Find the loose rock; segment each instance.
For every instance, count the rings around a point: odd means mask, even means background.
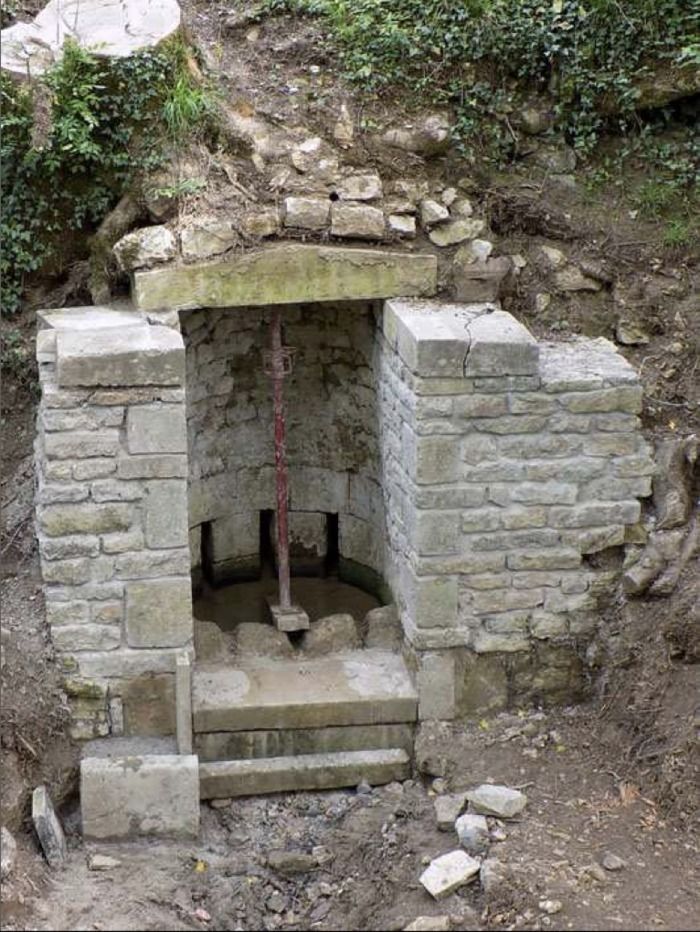
[[[57,867],[63,864],[67,856],[66,842],[62,827],[56,814],[45,786],[41,785],[34,790],[32,800],[32,817],[35,829],[47,861],[51,867]]]
[[[490,897],[497,895],[499,891],[510,884],[512,879],[512,872],[508,866],[501,861],[495,858],[489,858],[481,863],[480,874],[480,883],[485,894]]]
[[[452,831],[455,826],[455,820],[457,820],[467,803],[466,793],[439,796],[434,800],[434,804],[437,826],[440,831]]]
[[[305,653],[312,656],[321,656],[336,651],[360,649],[362,645],[356,621],[352,615],[345,613],[337,613],[311,623],[310,629],[303,634],[302,648]]]
[[[390,650],[398,650],[402,642],[402,631],[398,611],[395,605],[391,604],[370,610],[366,615],[362,623],[365,646],[371,648]]]
[[[468,813],[458,817],[454,825],[461,845],[472,855],[481,855],[488,849],[490,839],[487,819],[482,815]]]
[[[420,882],[428,892],[436,899],[444,897],[473,880],[480,868],[480,862],[461,850],[455,850],[433,860],[420,877]]]
[[[418,917],[412,922],[404,928],[404,932],[449,932],[450,928],[450,917],[445,915],[439,916],[424,916]]]
[[[617,855],[611,852],[606,852],[602,858],[602,866],[607,870],[613,872],[622,870],[626,865],[626,861]]]
[[[431,242],[440,247],[444,247],[456,244],[477,237],[483,230],[485,226],[485,221],[478,219],[457,219],[445,223],[430,231],[429,236]]]
[[[0,879],[5,880],[12,874],[15,866],[17,854],[17,846],[14,837],[10,831],[3,826],[0,831]]]
[[[425,228],[448,219],[450,215],[448,209],[443,205],[432,199],[427,198],[421,201],[420,206],[420,218],[422,226]]]
[[[562,910],[562,905],[561,901],[554,899],[546,899],[540,901],[538,905],[540,910],[548,915],[554,915],[558,913]]]
[[[471,808],[474,812],[504,818],[512,818],[522,812],[527,803],[527,796],[519,791],[500,785],[483,784],[476,789],[467,793]]]
[[[616,324],[615,334],[617,342],[623,345],[644,345],[649,343],[650,338],[647,332],[638,324],[633,321],[622,319]]]
[[[554,277],[555,282],[558,289],[565,292],[591,291],[594,292],[600,291],[602,286],[600,282],[584,274],[577,266],[569,265],[556,273]]]
[[[107,855],[95,854],[88,857],[87,865],[89,870],[94,871],[105,871],[114,869],[120,866],[122,862],[118,859]]]
[[[333,131],[333,136],[335,140],[341,148],[349,148],[352,146],[354,137],[354,128],[353,119],[347,106],[344,102],[341,106],[336,124]]]
[[[305,852],[297,851],[274,850],[269,853],[267,859],[268,866],[272,869],[284,874],[289,875],[308,872],[314,869],[318,866],[318,860],[314,855]]]
[[[170,230],[162,224],[137,230],[127,234],[115,243],[113,250],[120,269],[124,271],[145,267],[174,258],[176,254],[176,246],[174,237]]]

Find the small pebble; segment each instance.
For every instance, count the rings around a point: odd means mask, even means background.
[[[554,899],[546,899],[539,902],[539,909],[548,915],[554,915],[560,912],[562,908],[562,904],[561,901]]]

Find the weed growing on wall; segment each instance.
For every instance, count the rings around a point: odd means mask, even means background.
[[[178,39],[159,48],[124,58],[108,60],[95,58],[72,41],[66,44],[61,60],[36,84],[18,84],[5,75],[0,77],[2,102],[0,153],[2,169],[2,205],[0,217],[2,296],[3,314],[17,312],[26,276],[53,261],[57,264],[73,238],[92,230],[136,179],[162,162],[165,145],[184,141],[196,132],[204,131],[215,112],[210,93],[190,76],[186,63],[186,50]]]

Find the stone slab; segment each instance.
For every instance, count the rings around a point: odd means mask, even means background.
[[[464,365],[470,346],[469,328],[483,310],[477,306],[450,304],[438,301],[397,299],[385,302],[383,318],[383,332],[402,360],[417,375],[430,378],[460,378],[464,376]]]
[[[469,329],[471,343],[465,366],[465,376],[503,376],[534,375],[538,374],[539,348],[537,342],[530,332],[511,315],[502,311],[495,310],[490,313],[481,315],[470,324]]]
[[[93,386],[182,385],[185,377],[185,359],[184,344],[181,336],[174,328],[144,325],[88,330],[59,330],[57,334],[57,382],[60,387]]]
[[[416,718],[417,696],[402,658],[387,652],[363,650],[331,658],[285,661],[252,661],[235,669],[229,665],[215,664],[207,665],[195,664],[193,678],[193,708],[195,732],[228,731],[246,731],[254,729],[313,728],[333,726],[411,722]]]
[[[407,779],[410,774],[410,758],[403,749],[382,749],[326,754],[313,754],[289,757],[203,763],[200,767],[200,797],[204,799],[221,798],[300,790],[316,790],[358,785],[362,781],[377,785]]]
[[[413,725],[409,723],[365,725],[320,728],[201,733],[196,736],[195,749],[201,761],[210,761],[236,759],[251,759],[378,749],[399,748],[412,754],[413,742]]]
[[[460,849],[445,854],[433,860],[420,877],[420,882],[427,891],[436,899],[444,897],[473,880],[479,872],[481,862]]]
[[[87,840],[122,839],[145,836],[170,837],[195,837],[199,830],[199,775],[198,758],[194,755],[143,754],[123,757],[87,757],[81,761],[81,804],[83,835]]]
[[[67,848],[63,830],[45,786],[41,785],[35,788],[32,797],[32,820],[44,854],[48,864],[52,867],[60,867],[64,862],[67,856]]]
[[[123,327],[145,325],[147,320],[144,314],[129,305],[96,305],[37,310],[37,326],[40,332],[44,330],[73,330],[77,331],[110,329],[116,327]]]
[[[291,632],[308,630],[310,626],[310,620],[308,615],[304,609],[296,605],[285,608],[278,604],[270,603],[269,608],[272,619],[277,630],[284,632]]]
[[[133,297],[138,308],[145,310],[167,307],[179,310],[203,307],[227,307],[380,298],[404,295],[432,295],[437,289],[437,259],[433,256],[408,254],[379,250],[288,244],[234,256],[217,261],[135,272],[133,278]]]

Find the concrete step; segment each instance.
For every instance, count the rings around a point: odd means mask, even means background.
[[[410,758],[403,749],[381,749],[247,760],[204,762],[199,766],[201,800],[300,790],[316,790],[355,786],[363,780],[375,785],[406,779],[410,776]]]
[[[198,733],[194,737],[194,751],[201,761],[215,761],[295,756],[299,755],[394,748],[400,748],[412,754],[414,735],[414,727],[410,722],[375,725],[335,726],[321,728]]]
[[[193,674],[193,720],[195,733],[293,729],[314,729],[330,727],[415,722],[417,711],[417,695],[403,660],[398,654],[377,650],[362,650],[322,658],[283,660],[256,659],[234,667],[229,664],[195,664]]]

